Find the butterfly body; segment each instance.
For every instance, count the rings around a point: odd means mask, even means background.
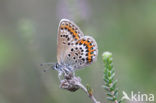
[[[69,73],[73,72],[73,70],[71,66],[66,64],[59,64],[57,63],[52,66],[53,69],[58,71],[61,72],[68,74]]]

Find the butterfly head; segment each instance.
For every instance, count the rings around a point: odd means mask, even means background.
[[[55,64],[51,67],[55,70],[59,71],[61,69],[61,65],[60,65],[57,63]]]

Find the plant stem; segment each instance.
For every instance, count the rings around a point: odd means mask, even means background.
[[[113,66],[113,62],[112,53],[108,52],[104,52],[102,56],[104,63],[104,68],[105,66],[104,73],[104,88],[106,91],[108,101],[109,100],[114,102],[115,103],[119,103],[117,99],[118,99],[118,90],[116,86],[117,82],[117,79],[115,79],[115,74],[116,74]]]
[[[94,103],[102,103],[98,101],[97,101],[93,94],[91,95],[89,94],[87,89],[80,81],[77,85],[83,90]]]

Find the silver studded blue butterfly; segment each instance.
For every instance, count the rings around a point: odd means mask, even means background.
[[[74,73],[76,71],[74,70],[85,68],[83,67],[87,66],[95,61],[97,57],[98,53],[98,49],[96,41],[90,36],[84,36],[84,34],[83,33],[75,23],[67,19],[62,19],[59,24],[57,38],[57,63],[51,67],[59,72],[59,78],[62,74],[62,73],[66,74],[70,73]]]

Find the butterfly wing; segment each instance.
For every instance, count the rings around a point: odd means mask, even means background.
[[[74,44],[75,45],[69,48],[68,49],[66,53],[66,56],[64,61],[66,65],[67,64],[70,65],[74,70],[83,68],[83,67],[87,66],[95,61],[97,57],[98,53],[98,49],[96,41],[94,40],[95,39],[89,36],[85,36],[81,38]]]
[[[66,57],[68,53],[67,53],[70,47],[71,48],[75,43],[76,42],[80,39],[80,38],[84,36],[84,35],[76,24],[71,21],[67,19],[62,19],[59,24],[58,30],[57,41],[57,60],[59,64],[64,63]]]

